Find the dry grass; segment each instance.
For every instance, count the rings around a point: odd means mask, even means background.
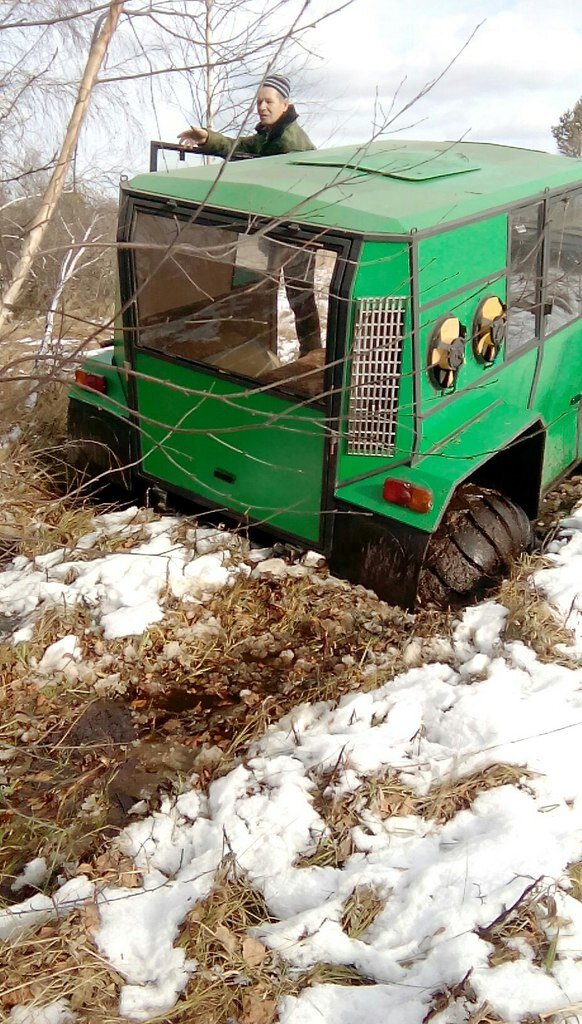
[[[516,565],[510,577],[502,582],[497,599],[508,609],[505,640],[519,640],[532,648],[541,662],[560,663],[570,667],[574,662],[565,655],[560,655],[555,648],[557,644],[569,645],[573,643],[573,633],[560,623],[555,612],[539,590],[535,586],[532,579],[532,574],[548,565],[542,554],[524,555]]]
[[[444,988],[433,994],[430,1007],[423,1019],[423,1024],[427,1024],[438,1014],[444,1013],[448,1010],[451,1014],[455,1013],[455,1019],[461,1019],[466,1020],[466,1024],[504,1024],[487,1001],[476,1006],[476,996],[467,978],[457,985]]]
[[[24,415],[21,408],[30,385],[19,386],[17,396],[12,395],[2,411],[0,422],[0,437],[9,435],[14,422],[21,424],[19,436],[8,446],[0,446],[0,468],[3,484],[0,496],[0,563],[22,553],[32,557],[61,546],[72,547],[76,539],[89,531],[96,510],[95,506],[66,496],[65,479],[66,475],[62,452],[66,431],[66,388],[58,384],[50,384],[42,390],[34,407]],[[1,398],[5,397],[5,387],[0,389]],[[20,407],[18,416],[14,407]]]
[[[343,930],[351,939],[359,939],[373,923],[378,915],[384,907],[386,902],[385,896],[376,888],[372,886],[356,886],[344,904],[342,915],[340,921]]]
[[[7,1020],[12,1006],[23,1004],[42,1007],[60,999],[68,999],[71,1010],[82,1014],[81,1019],[88,1024],[106,1024],[120,1019],[117,1015],[118,990],[123,979],[96,953],[91,937],[96,921],[94,908],[90,906],[72,914],[65,920],[41,927],[34,934],[23,933],[15,940],[3,943],[3,967],[0,994],[0,1007],[4,1014],[0,1019]]]
[[[297,866],[341,867],[356,850],[352,835],[353,827],[365,824],[365,814],[370,813],[381,819],[414,815],[443,824],[451,820],[461,811],[470,808],[479,793],[507,785],[522,787],[531,774],[526,768],[509,764],[499,763],[469,774],[440,782],[425,795],[419,795],[402,783],[397,772],[391,772],[366,779],[356,792],[328,798],[321,795],[331,778],[318,779],[319,793],[315,799],[315,805],[325,824],[325,831],[313,852],[301,858]]]
[[[429,1009],[423,1018],[423,1024],[427,1024],[434,1017],[439,1014],[443,1013],[457,1003],[462,1003],[466,1007],[475,1000],[474,993],[468,982],[470,971],[463,979],[454,985],[446,986],[432,994],[430,1005]]]
[[[480,793],[507,785],[523,788],[524,780],[532,777],[532,773],[523,767],[509,764],[499,763],[465,776],[442,783],[430,790],[426,797],[421,797],[416,799],[414,812],[428,819],[444,824],[453,818],[462,810],[470,808],[476,798]]]
[[[202,1021],[223,1024],[233,1020],[255,1024],[269,1024],[276,1019],[276,1003],[285,991],[289,991],[294,987],[286,977],[283,966],[259,941],[247,934],[253,926],[272,920],[261,896],[243,878],[231,879],[228,861],[217,876],[213,890],[208,899],[193,908],[182,930],[180,944],[185,950],[188,959],[193,958],[198,964],[198,969],[191,979],[183,998],[167,1019],[172,1020]]]
[[[357,987],[375,984],[374,980],[363,975],[357,971],[355,967],[345,965],[322,962],[316,965],[296,980],[296,991],[300,992],[306,988],[321,984],[340,985],[351,987]]]
[[[484,1002],[478,1006],[475,1010],[470,1013],[467,1019],[467,1024],[500,1024],[501,1018],[495,1012],[488,1002]]]
[[[121,506],[89,500],[79,493],[66,493],[61,449],[33,451],[23,442],[9,450],[0,448],[0,459],[5,458],[1,467],[5,488],[0,496],[0,564],[21,553],[30,558],[61,548],[79,561],[120,550],[126,550],[145,539],[146,534],[124,533],[107,536],[100,551],[96,548],[84,553],[75,550],[79,539],[94,529],[96,515],[117,510]],[[153,515],[149,510],[143,509],[136,513],[136,523],[146,523]]]
[[[569,891],[572,896],[582,902],[582,861],[580,861],[569,865],[567,871],[571,884],[571,888]]]
[[[182,1021],[195,1024],[226,1024],[235,1020],[241,1024],[273,1024],[277,1019],[277,1003],[284,994],[296,994],[315,984],[363,985],[371,983],[353,968],[321,963],[303,974],[289,973],[283,962],[248,932],[254,927],[272,920],[262,897],[244,878],[233,878],[228,858],[217,874],[211,895],[193,908],[183,925],[178,943],[198,965],[185,990],[172,1010],[155,1019],[171,1024]],[[92,1024],[116,1024],[122,1020],[117,1013],[119,989],[124,980],[96,953],[92,938],[99,922],[97,909],[90,905],[60,922],[43,926],[33,934],[24,934],[4,945],[5,966],[0,993],[0,1006],[7,1016],[12,1006],[25,1003],[40,1007],[58,999],[66,999],[82,1021]],[[344,928],[355,937],[363,933],[384,903],[370,890],[359,889],[345,903]],[[124,865],[112,865],[118,881]]]
[[[535,882],[526,888],[517,901],[510,907],[502,912],[489,926],[479,929],[478,933],[480,937],[492,945],[493,949],[489,956],[489,965],[494,966],[521,958],[523,954],[516,944],[517,939],[521,943],[525,942],[530,947],[533,963],[544,967],[548,972],[552,970],[556,952],[557,937],[562,920],[557,916],[555,900],[547,886]],[[551,939],[550,932],[554,933]]]
[[[172,1010],[156,1019],[170,1023],[181,1021],[224,1024],[235,1019],[244,1024],[272,1024],[276,1019],[276,1004],[283,993],[297,991],[301,981],[289,981],[282,967],[262,944],[247,933],[253,926],[271,920],[260,895],[245,881],[232,879],[226,862],[209,897],[194,907],[183,926],[178,943],[185,951],[187,959],[195,959],[198,965],[186,989]],[[58,999],[67,999],[71,1008],[88,1024],[113,1024],[122,1020],[117,1013],[119,989],[124,979],[99,957],[91,938],[99,923],[98,912],[92,904],[61,922],[42,927],[34,934],[24,934],[14,941],[4,944],[4,969],[0,994],[0,1007],[8,1014],[12,1006],[24,1003],[41,1006]]]

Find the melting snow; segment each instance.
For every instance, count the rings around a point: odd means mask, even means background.
[[[536,583],[573,633],[572,665],[542,663],[524,643],[504,640],[506,609],[492,601],[467,610],[441,648],[448,661],[433,661],[383,681],[374,691],[346,696],[337,704],[301,705],[271,728],[242,764],[201,793],[193,788],[175,799],[165,798],[158,812],[127,826],[117,843],[141,873],[140,888],[103,887],[97,894],[85,879],[70,881],[50,898],[38,895],[0,915],[0,934],[7,936],[52,917],[88,898],[97,899],[101,922],[95,938],[100,952],[125,979],[119,1013],[140,1022],[169,1011],[197,967],[177,944],[181,924],[194,904],[207,896],[226,849],[264,898],[275,921],[257,927],[252,934],[297,970],[322,962],[355,967],[366,983],[356,988],[318,983],[280,1001],[281,1024],[351,1024],[364,1016],[369,1024],[421,1024],[437,991],[456,986],[469,974],[476,1004],[457,996],[432,1024],[458,1024],[485,1001],[504,1022],[563,1008],[582,1001],[582,903],[571,896],[567,865],[582,860],[582,669],[574,665],[582,653],[582,511],[568,518],[550,550],[552,566],[537,573]],[[45,605],[83,601],[92,608],[107,638],[139,632],[164,616],[162,594],[167,586],[181,600],[200,600],[250,567],[234,561],[224,534],[220,549],[208,530],[197,551],[171,541],[172,518],[135,527],[131,511],[101,518],[81,546],[86,553],[113,531],[139,530],[135,548],[81,562],[65,550],[29,560],[20,557],[1,577],[0,613],[18,616],[24,630]],[[369,779],[391,771],[418,798],[451,781],[500,763],[528,768],[520,783],[484,790],[446,822],[408,813],[384,817],[363,806],[359,824],[352,829],[352,852],[341,868],[298,865],[299,858],[313,853],[328,830],[313,798],[360,794]],[[517,959],[492,966],[489,926],[535,884],[552,892],[560,925],[552,969],[536,964],[523,942]],[[373,887],[385,904],[371,925],[355,939],[341,925],[346,901],[357,887]],[[54,669],[77,652],[71,637],[49,649],[39,666]],[[38,1024],[72,1021],[66,1008],[53,1003]],[[10,1021],[38,1021],[23,1007],[14,1008]],[[555,938],[558,926],[547,921],[548,942]]]

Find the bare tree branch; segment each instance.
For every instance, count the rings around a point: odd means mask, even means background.
[[[116,29],[123,6],[123,0],[112,0],[106,17],[91,46],[83,76],[80,83],[77,100],[68,127],[58,160],[45,195],[26,237],[21,255],[14,270],[12,279],[2,299],[0,310],[0,328],[10,319],[15,303],[30,272],[34,258],[40,247],[47,227],[53,215],[59,198],[64,188],[65,177],[73,156],[98,72],[105,57],[111,39]]]

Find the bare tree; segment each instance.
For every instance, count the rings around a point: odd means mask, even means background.
[[[287,71],[313,25],[302,18],[308,4],[300,5],[300,18],[293,0],[275,0],[274,4],[257,7],[248,0],[164,0],[156,5],[124,2],[97,3],[80,8],[73,0],[34,0],[17,6],[0,0],[0,83],[3,87],[0,120],[6,142],[0,160],[1,201],[10,202],[21,195],[44,195],[23,240],[20,257],[8,273],[4,258],[4,292],[0,312],[0,327],[9,322],[42,243],[46,225],[53,216],[66,181],[74,189],[86,173],[87,139],[94,147],[98,139],[111,161],[111,178],[117,179],[111,155],[114,137],[139,138],[129,125],[132,90],[142,89],[141,102],[134,105],[142,111],[146,90],[152,110],[156,110],[163,95],[173,94],[186,116],[227,130],[249,113],[249,84],[255,84],[276,53],[279,68]],[[78,68],[80,87],[76,83],[75,57],[65,64],[58,56],[64,32],[76,55],[89,52],[84,69]],[[125,94],[116,106],[114,118],[102,115],[116,89]],[[92,131],[81,136],[81,129],[93,111]],[[34,128],[35,152],[26,143],[30,126]],[[38,183],[53,171],[45,191]],[[75,97],[73,113],[64,114]],[[119,113],[124,130],[119,132]]]
[[[96,79],[123,9],[124,0],[112,0],[106,15],[98,20],[74,107],[54,170],[40,206],[31,224],[24,241],[20,257],[13,272],[11,281],[3,295],[0,310],[0,329],[11,317],[14,305],[30,272],[35,257],[39,251],[48,225],[53,215],[64,186],[67,173],[71,165],[82,125],[85,118]]]

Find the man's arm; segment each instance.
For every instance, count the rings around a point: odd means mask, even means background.
[[[179,134],[178,139],[185,148],[191,149],[204,155],[212,155],[221,157],[225,159],[229,157],[235,159],[240,155],[259,155],[259,135],[248,136],[235,139],[214,131],[198,127],[194,127]]]

